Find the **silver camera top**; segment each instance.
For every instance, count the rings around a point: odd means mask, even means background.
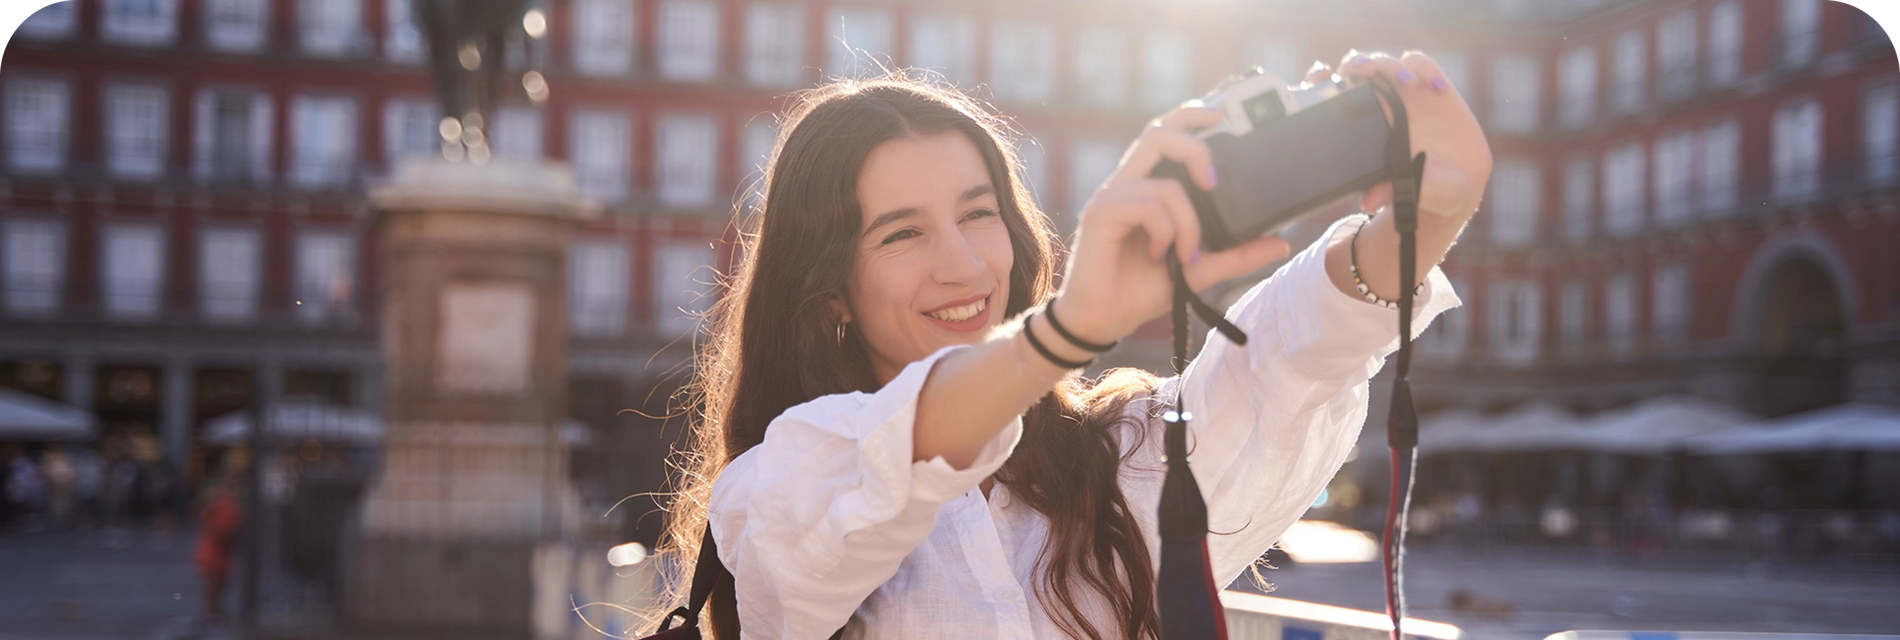
[[[1289,86],[1279,77],[1256,68],[1248,75],[1227,84],[1202,98],[1203,106],[1223,110],[1225,114],[1221,123],[1197,133],[1203,140],[1211,135],[1223,133],[1241,137],[1257,128],[1338,95],[1342,90],[1337,74],[1327,81]]]

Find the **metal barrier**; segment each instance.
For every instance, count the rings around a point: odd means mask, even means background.
[[[1221,598],[1227,612],[1230,640],[1381,640],[1390,637],[1391,623],[1385,614],[1234,591],[1222,591]],[[1405,617],[1401,625],[1407,638],[1439,640],[1459,640],[1463,631],[1454,625]]]

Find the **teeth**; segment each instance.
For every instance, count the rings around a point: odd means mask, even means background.
[[[958,322],[966,320],[976,315],[986,309],[987,303],[987,297],[970,304],[925,314],[931,317],[950,322]]]

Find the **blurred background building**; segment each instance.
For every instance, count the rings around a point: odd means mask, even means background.
[[[992,102],[1024,132],[1025,177],[1064,230],[1147,119],[1252,64],[1294,79],[1317,59],[1336,64],[1347,50],[1423,49],[1437,59],[1485,124],[1498,159],[1485,207],[1446,266],[1466,304],[1430,329],[1416,383],[1427,407],[1495,412],[1534,399],[1589,413],[1668,393],[1693,394],[1766,418],[1853,400],[1900,403],[1900,78],[1889,38],[1859,9],[1820,0],[1325,1],[999,2],[653,0],[539,0],[541,35],[514,43],[545,81],[517,92],[489,125],[495,155],[565,161],[605,214],[585,226],[570,255],[571,414],[593,432],[573,463],[584,497],[597,505],[661,486],[663,456],[681,421],[664,422],[668,396],[686,377],[692,330],[730,256],[735,222],[772,142],[787,93],[830,77],[875,74],[882,66],[923,68]],[[8,43],[0,76],[0,384],[96,414],[102,436],[135,441],[196,479],[216,463],[206,425],[259,399],[308,401],[378,412],[384,387],[377,341],[379,249],[369,240],[365,192],[405,155],[442,153],[421,40],[407,0],[71,0],[41,10]],[[1149,327],[1120,363],[1165,368],[1165,327]],[[1320,219],[1289,232],[1300,244],[1324,227]]]

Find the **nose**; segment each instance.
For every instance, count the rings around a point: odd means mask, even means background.
[[[976,248],[963,233],[938,234],[938,238],[946,238],[943,242],[938,243],[932,275],[934,281],[940,284],[965,284],[975,282],[985,273],[987,267],[981,255]]]

